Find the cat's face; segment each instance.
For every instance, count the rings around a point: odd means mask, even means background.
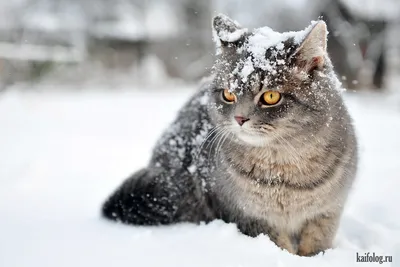
[[[326,54],[326,25],[322,22],[318,22],[302,32],[277,33],[268,28],[257,29],[250,33],[225,16],[221,15],[214,18],[214,28],[219,50],[219,54],[215,67],[215,76],[211,89],[210,114],[216,125],[233,134],[235,140],[254,146],[266,146],[274,142],[281,143],[294,138],[302,138],[307,139],[307,135],[315,134],[331,120],[328,106],[335,105],[338,95],[335,89],[337,80],[333,72],[328,58]]]

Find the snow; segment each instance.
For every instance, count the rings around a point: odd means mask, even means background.
[[[313,21],[307,28],[301,31],[294,31],[281,33],[273,30],[269,27],[265,27],[259,28],[254,30],[254,34],[249,37],[249,50],[256,54],[256,55],[261,54],[264,56],[267,49],[271,47],[276,46],[278,50],[282,50],[284,47],[283,42],[290,38],[293,38],[295,44],[299,44],[305,37],[309,33],[312,28],[317,22]]]
[[[245,83],[247,82],[248,78],[249,75],[254,72],[255,69],[252,62],[251,57],[248,57],[244,63],[243,67],[240,73],[241,79],[242,77],[242,82]]]
[[[223,14],[218,14],[218,17],[222,20],[221,24],[228,25],[234,24],[230,27],[225,29],[222,27],[219,29],[218,34],[219,39],[225,42],[235,42],[239,40],[243,35],[247,33],[248,29],[246,28],[241,27],[241,25],[236,21],[231,19],[227,16]],[[233,31],[231,31],[233,27],[234,25],[236,29]]]
[[[33,90],[29,92],[10,90],[0,95],[0,163],[0,266],[58,267],[69,266],[142,266],[185,266],[279,266],[361,266],[356,260],[356,253],[374,252],[378,255],[392,255],[395,263],[400,261],[400,217],[398,206],[400,199],[398,187],[400,168],[399,159],[400,137],[400,95],[392,93],[387,95],[367,93],[347,93],[346,101],[354,118],[360,145],[360,161],[358,178],[346,208],[335,244],[336,248],[314,258],[301,258],[282,251],[265,236],[251,238],[238,233],[234,225],[216,221],[208,225],[183,224],[165,227],[135,227],[112,223],[100,218],[99,213],[100,206],[107,196],[131,173],[147,164],[151,150],[160,134],[174,118],[176,112],[193,92],[194,88],[130,90],[97,91],[93,89],[62,91],[57,84],[52,90],[44,91]],[[363,263],[362,266],[377,266],[377,263]]]
[[[275,47],[278,54],[282,53],[286,53],[288,51],[284,51],[284,47],[283,42],[290,38],[294,38],[294,43],[296,44],[300,43],[301,40],[305,38],[306,34],[309,30],[309,28],[303,31],[295,32],[289,32],[281,33],[274,31],[268,27],[263,27],[254,30],[253,34],[249,36],[249,40],[244,49],[250,52],[254,58],[253,68],[259,68],[266,71],[273,71],[277,63],[276,61],[271,62],[270,60],[265,58],[266,51],[271,47]],[[242,69],[241,74],[243,80],[247,80],[246,74],[252,74],[247,70],[249,69],[248,64],[245,64],[244,68]],[[250,62],[247,59],[246,63]]]
[[[263,27],[254,29],[249,36],[247,42],[242,46],[237,49],[237,53],[241,54],[244,50],[251,55],[244,59],[239,61],[233,73],[239,75],[243,83],[245,83],[256,68],[273,73],[277,71],[277,65],[285,65],[285,61],[281,59],[274,60],[272,61],[265,57],[268,49],[274,48],[276,55],[283,55],[288,53],[289,51],[285,50],[284,42],[292,38],[294,45],[298,45],[305,39],[307,35],[318,22],[313,20],[310,25],[301,31],[291,31],[282,33],[275,31],[269,27]],[[235,37],[227,37],[228,33],[224,33],[223,35],[226,40],[235,39],[239,30],[236,31],[231,34]],[[239,84],[231,84],[230,89],[235,90]]]
[[[229,42],[233,42],[237,41],[247,32],[247,28],[242,28],[244,29],[239,29],[233,32],[223,31],[222,30],[220,34],[220,38],[222,41]]]

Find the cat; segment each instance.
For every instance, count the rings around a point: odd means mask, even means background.
[[[148,166],[133,174],[107,199],[102,208],[102,214],[107,218],[129,224],[140,225],[162,225],[183,222],[208,222],[217,219],[236,224],[240,231],[248,236],[266,235],[281,248],[300,256],[312,256],[331,248],[345,203],[356,174],[357,160],[357,143],[351,119],[341,97],[341,87],[326,51],[327,29],[323,21],[314,22],[303,31],[279,33],[265,27],[249,31],[227,16],[220,14],[213,19],[214,38],[217,45],[217,56],[212,75],[180,111],[176,119],[163,134],[155,147]]]

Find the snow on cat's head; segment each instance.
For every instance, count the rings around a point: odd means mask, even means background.
[[[211,88],[211,116],[216,124],[223,124],[242,141],[255,146],[262,146],[272,143],[270,142],[285,135],[294,134],[307,128],[310,135],[331,119],[329,112],[329,106],[337,102],[340,85],[333,71],[332,65],[327,54],[327,29],[324,21],[314,21],[304,31],[279,33],[268,27],[257,28],[251,31],[240,26],[240,24],[224,15],[220,14],[213,19],[213,33],[217,48],[217,58],[214,68],[214,78]]]

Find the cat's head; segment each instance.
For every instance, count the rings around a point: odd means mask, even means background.
[[[239,141],[255,146],[264,146],[285,136],[306,135],[312,135],[332,120],[331,108],[341,104],[340,97],[337,90],[340,85],[334,73],[326,50],[327,46],[327,31],[326,24],[322,21],[314,22],[303,31],[281,33],[275,32],[267,27],[257,29],[250,31],[224,15],[218,15],[213,20],[214,39],[217,44],[217,58],[214,68],[214,78],[211,86],[210,115],[215,124],[223,127],[234,134]]]

